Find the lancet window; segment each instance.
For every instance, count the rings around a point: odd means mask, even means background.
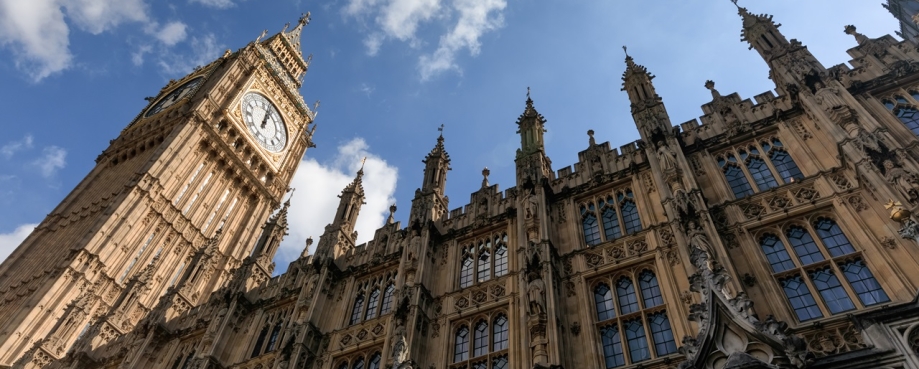
[[[803,175],[784,145],[778,138],[774,137],[731,149],[716,156],[719,165],[735,197],[739,199],[747,196],[802,179]]]
[[[609,195],[589,200],[579,205],[579,209],[581,216],[581,222],[585,243],[591,246],[637,232],[642,229],[641,222],[633,192],[629,189],[624,189],[615,192],[615,196]]]
[[[337,369],[381,369],[382,365],[382,354],[378,349],[369,351],[366,353],[360,353],[348,359],[343,359],[334,367]]]
[[[252,358],[275,351],[280,347],[282,342],[287,338],[284,332],[284,329],[290,320],[291,309],[286,309],[270,312],[266,312],[261,319],[261,327],[251,347],[250,358]]]
[[[509,256],[507,244],[508,238],[505,232],[491,234],[482,238],[477,239],[464,245],[461,249],[463,253],[460,259],[459,282],[459,288],[465,288],[471,286],[476,283],[484,282],[496,278],[502,277],[508,273],[508,256]]]
[[[351,306],[351,313],[349,317],[349,324],[351,325],[376,318],[389,313],[393,310],[393,295],[395,291],[395,271],[390,271],[382,275],[380,275],[366,279],[358,283],[356,290],[355,297]]]
[[[764,231],[759,235],[759,244],[777,280],[798,320],[803,322],[849,311],[854,309],[889,302],[889,298],[868,267],[860,251],[856,250],[840,227],[833,219],[823,216],[815,216],[810,219],[789,224],[782,228]]]
[[[454,323],[453,360],[453,368],[506,369],[508,365],[509,320],[505,311],[497,311],[489,313],[477,315],[471,318]]]
[[[919,92],[911,90],[909,94],[913,101],[909,101],[904,96],[898,95],[894,96],[891,98],[883,100],[884,105],[909,129],[915,134],[919,136],[919,109],[915,108],[917,107],[916,101],[919,101]]]
[[[603,367],[612,368],[636,363],[676,353],[677,349],[657,277],[650,268],[642,267],[632,272],[603,277],[592,282],[595,310],[597,315],[596,326],[602,350]]]

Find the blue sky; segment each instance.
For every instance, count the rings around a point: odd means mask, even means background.
[[[773,89],[765,62],[740,39],[741,21],[730,1],[514,0],[350,0],[316,1],[199,0],[179,1],[123,0],[0,0],[0,107],[4,109],[0,147],[0,260],[93,168],[95,158],[121,130],[171,78],[178,78],[222,54],[224,50],[241,48],[266,29],[271,35],[309,10],[313,20],[303,33],[302,52],[314,55],[301,92],[308,102],[321,100],[314,139],[319,147],[308,151],[294,181],[290,233],[277,257],[279,270],[300,253],[306,236],[317,238],[334,214],[338,194],[367,155],[365,185],[368,195],[358,226],[362,243],[385,221],[390,203],[397,203],[396,220],[406,219],[414,189],[421,184],[424,155],[434,146],[440,124],[445,124],[445,144],[453,160],[446,187],[451,209],[463,206],[480,186],[482,167],[491,168],[490,182],[504,189],[514,185],[514,152],[520,143],[514,122],[524,107],[526,88],[531,87],[537,110],[548,119],[547,150],[555,170],[573,164],[588,142],[587,129],[595,130],[597,140],[618,147],[638,138],[621,85],[625,44],[635,60],[656,75],[655,85],[676,125],[701,115],[700,105],[712,99],[703,82],[713,79],[722,95],[737,91],[745,98]],[[849,61],[845,50],[856,44],[842,29],[849,23],[871,38],[898,30],[898,24],[877,1],[809,1],[775,0],[767,2],[741,1],[751,12],[773,14],[786,37],[801,40],[826,67]]]

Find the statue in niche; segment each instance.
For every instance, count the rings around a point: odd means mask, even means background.
[[[703,229],[694,221],[690,220],[687,226],[687,234],[689,238],[689,243],[692,247],[696,247],[706,254],[705,267],[710,270],[714,270],[714,249]]]
[[[663,171],[669,171],[676,168],[676,155],[669,147],[665,142],[658,143],[657,153],[662,172]]]
[[[535,189],[530,189],[529,193],[525,199],[525,219],[529,220],[531,219],[535,219],[537,215],[538,205],[538,200],[535,195]]]
[[[845,101],[838,95],[838,88],[826,86],[822,80],[816,80],[814,86],[816,90],[815,98],[818,103],[824,106],[824,108],[828,110],[836,107],[846,105]]]
[[[398,368],[402,363],[406,361],[408,351],[403,327],[401,334],[397,335],[394,341],[392,350],[393,362],[393,368]]]
[[[538,272],[532,271],[528,273],[529,282],[527,287],[528,311],[531,316],[537,316],[544,315],[546,311],[545,285]]]
[[[892,160],[885,160],[883,164],[886,172],[885,175],[885,179],[891,184],[895,185],[898,191],[902,195],[909,201],[912,202],[919,197],[919,181],[914,174],[911,173],[901,167],[896,165]]]

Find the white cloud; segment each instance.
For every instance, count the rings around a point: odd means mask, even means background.
[[[200,4],[206,6],[210,7],[223,9],[231,7],[235,5],[232,0],[191,0],[191,2]]]
[[[209,33],[200,37],[192,37],[190,44],[190,49],[194,52],[191,54],[167,53],[157,62],[165,73],[173,75],[183,75],[191,72],[194,67],[206,65],[221,55],[223,46],[218,44],[215,35]]]
[[[459,69],[455,61],[455,54],[462,49],[468,49],[471,55],[477,55],[480,50],[480,37],[485,33],[503,26],[503,11],[507,4],[505,0],[454,0],[454,6],[460,15],[456,25],[448,34],[441,36],[438,48],[431,56],[421,56],[419,60],[419,67],[422,80],[426,80],[441,72]]]
[[[442,0],[349,0],[343,9],[345,15],[367,23],[373,16],[371,28],[363,41],[369,55],[375,56],[388,38],[408,43],[411,48],[419,48],[426,44],[425,35],[418,29],[427,26],[441,26],[449,31],[439,36],[438,47],[432,53],[419,57],[418,69],[422,80],[426,80],[445,71],[460,69],[455,60],[457,52],[467,48],[472,56],[478,55],[480,48],[480,39],[484,33],[503,27],[503,11],[507,5],[506,0],[454,0],[448,5]]]
[[[187,33],[186,34],[187,25],[178,21],[174,21],[168,23],[158,30],[153,32],[153,35],[161,42],[167,46],[172,46],[186,39]]]
[[[65,149],[55,146],[44,147],[42,156],[31,163],[34,166],[38,168],[42,176],[46,178],[52,177],[58,170],[64,168],[66,164],[66,155],[67,153]]]
[[[69,30],[64,20],[64,14],[57,0],[0,0],[0,45],[9,47],[14,55],[16,67],[26,73],[36,82],[52,74],[65,70],[71,65],[72,55],[69,50]]]
[[[144,62],[144,55],[152,51],[152,46],[148,45],[141,45],[136,52],[132,53],[132,63],[136,66],[141,66]]]
[[[367,83],[362,83],[359,89],[360,91],[361,92],[365,94],[369,98],[371,94],[375,91],[375,88],[366,84]]]
[[[363,185],[365,192],[365,203],[361,208],[358,220],[355,228],[358,232],[358,243],[369,241],[373,236],[374,232],[383,225],[389,213],[388,207],[395,202],[393,195],[395,191],[398,169],[369,151],[369,147],[362,138],[355,138],[338,147],[337,155],[328,163],[321,163],[309,158],[302,160],[290,186],[296,189],[288,215],[289,232],[275,258],[279,269],[285,268],[290,261],[300,255],[309,236],[313,238],[315,247],[326,225],[333,221],[339,202],[338,195],[354,178],[363,157],[367,158],[364,168]]]
[[[59,5],[66,8],[68,17],[81,29],[93,34],[99,34],[126,22],[144,22],[148,20],[146,4],[141,0],[59,0]]]
[[[19,226],[14,230],[12,232],[0,234],[0,262],[4,261],[22,242],[33,230],[39,224],[24,224]]]
[[[32,148],[33,142],[33,137],[27,134],[22,140],[14,141],[8,143],[0,147],[0,152],[6,159],[10,159],[16,152]]]

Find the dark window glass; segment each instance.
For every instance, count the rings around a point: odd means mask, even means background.
[[[827,248],[831,256],[834,257],[845,255],[856,251],[840,228],[833,220],[826,218],[820,218],[815,222],[814,226],[819,236]]]
[[[764,191],[777,186],[778,184],[765,162],[761,159],[753,156],[747,163],[747,167],[756,184],[760,191]]]
[[[363,309],[364,298],[363,294],[359,294],[356,298],[354,304],[350,320],[350,324],[357,324],[360,320]]]
[[[729,165],[724,172],[726,178],[734,194],[737,199],[743,198],[754,193],[747,179],[740,168],[734,165]]]
[[[386,314],[390,312],[392,308],[392,302],[394,291],[394,286],[391,282],[384,291],[381,310],[381,315]]]
[[[370,358],[368,369],[380,369],[381,363],[381,355],[380,353],[376,353]]]
[[[250,358],[258,356],[261,354],[263,344],[266,337],[269,331],[269,325],[266,324],[260,332],[256,340],[255,344],[251,353]]]
[[[475,327],[474,336],[473,357],[477,357],[488,353],[488,324],[484,321],[479,321]]]
[[[339,369],[348,369],[348,364],[349,363],[345,362],[341,364],[340,364],[338,368]]]
[[[840,265],[844,275],[858,296],[860,300],[865,306],[869,306],[881,303],[889,302],[890,300],[862,259],[857,259]]]
[[[919,135],[919,111],[913,108],[905,107],[901,107],[896,110],[895,113],[901,122],[915,134]]]
[[[479,254],[478,260],[478,269],[477,274],[478,278],[478,282],[486,281],[490,279],[490,265],[491,261],[490,259],[490,255],[488,251],[484,251]]]
[[[643,326],[639,318],[624,323],[625,330],[625,334],[628,344],[631,362],[634,363],[649,359],[650,359],[650,354]]]
[[[274,327],[269,337],[267,347],[265,353],[272,352],[277,348],[277,341],[279,337],[280,333],[282,327],[279,321]]]
[[[825,260],[818,247],[809,233],[804,228],[797,226],[793,226],[788,228],[786,235],[802,265],[806,265]]]
[[[492,369],[507,369],[508,367],[508,357],[507,355],[503,355],[493,359],[492,365]]]
[[[820,293],[830,312],[834,314],[854,309],[855,307],[851,300],[835,275],[829,268],[825,268],[808,273],[812,280],[819,293]]]
[[[463,259],[460,275],[460,287],[464,288],[472,285],[473,262],[471,257],[468,256]]]
[[[506,316],[500,315],[493,321],[493,351],[498,351],[502,350],[507,349],[508,345],[508,322]]]
[[[618,218],[615,210],[611,208],[606,208],[603,212],[602,218],[605,235],[607,240],[611,240],[616,238],[621,237],[621,231]]]
[[[915,91],[910,91],[909,93],[915,100],[919,100],[919,92]]]
[[[822,317],[823,316],[809,290],[800,276],[793,276],[780,281],[786,296],[793,308],[799,320],[803,322],[809,320]]]
[[[658,306],[663,304],[663,300],[656,276],[649,270],[644,270],[639,276],[639,283],[641,290],[641,294],[643,299],[644,307],[647,308]]]
[[[379,303],[380,291],[378,288],[374,288],[369,297],[367,308],[365,316],[365,321],[376,317],[377,310]]]
[[[364,359],[362,358],[358,358],[352,367],[352,369],[364,369]]]
[[[665,356],[677,352],[677,350],[668,317],[664,311],[648,315],[648,321],[649,327],[655,347],[656,356]]]
[[[504,244],[498,247],[495,253],[495,277],[499,277],[507,274],[508,266],[508,261],[507,248]]]
[[[771,160],[783,181],[786,183],[791,183],[793,178],[803,178],[803,174],[798,167],[789,154],[783,151],[777,150],[771,154]]]
[[[776,273],[792,269],[794,266],[786,249],[781,241],[777,236],[771,234],[767,234],[762,237],[760,242],[761,247],[769,262],[774,273]]]
[[[468,359],[469,339],[469,329],[465,326],[461,326],[457,331],[455,336],[454,357],[454,362],[458,362],[463,361]]]
[[[626,232],[627,234],[631,234],[641,230],[642,229],[637,207],[634,202],[630,200],[627,200],[621,203],[621,210]]]
[[[604,284],[600,284],[595,289],[595,302],[598,315],[598,321],[603,321],[615,317],[615,312],[612,299],[611,290]]]
[[[884,100],[883,103],[888,110],[892,110],[894,108],[895,104],[892,102],[888,100]]]
[[[487,359],[486,361],[482,361],[474,363],[473,363],[471,368],[474,369],[487,369]]]
[[[631,280],[625,277],[621,277],[617,283],[617,295],[621,314],[625,315],[639,310],[637,299],[635,292],[634,286]]]
[[[900,96],[896,96],[895,99],[898,103],[903,104],[908,104],[908,102],[904,97]]]
[[[182,369],[189,369],[191,365],[192,361],[194,357],[195,351],[191,351],[186,357],[184,362],[182,366]]]
[[[602,341],[606,368],[612,368],[625,365],[625,361],[624,354],[621,343],[621,339],[618,328],[615,324],[601,328],[600,332]]]
[[[590,213],[583,218],[582,223],[583,228],[585,237],[585,242],[589,245],[595,245],[600,243],[599,229],[596,217],[593,213]]]

